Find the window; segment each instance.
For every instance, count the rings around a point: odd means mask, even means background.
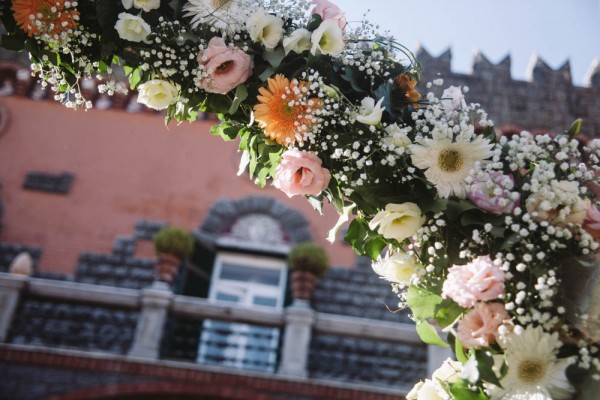
[[[285,297],[285,285],[287,278],[287,270],[285,260],[281,258],[228,252],[220,252],[216,258],[208,299],[216,301],[229,302],[247,306],[268,307],[282,309]],[[278,328],[265,327],[246,324],[204,320],[197,361],[201,363],[214,364],[270,372],[275,372],[278,343],[280,333]]]

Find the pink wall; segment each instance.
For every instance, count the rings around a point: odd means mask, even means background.
[[[334,265],[353,265],[354,256],[349,246],[341,244],[330,245],[324,240],[328,230],[337,221],[337,213],[329,206],[322,217],[302,198],[289,198],[275,188],[261,190],[246,178],[236,176],[239,155],[235,143],[226,143],[209,133],[211,122],[165,126],[161,116],[144,113],[134,114],[118,111],[72,111],[50,101],[36,101],[15,97],[5,97],[0,100],[9,109],[11,121],[7,130],[0,138],[0,181],[3,185],[4,227],[0,241],[38,246],[43,249],[40,270],[73,273],[79,253],[85,251],[110,252],[115,235],[131,235],[136,221],[142,219],[163,221],[194,230],[201,224],[208,209],[216,200],[223,198],[236,199],[257,194],[270,196],[300,211],[309,219],[314,239],[327,247]],[[26,172],[34,170],[52,173],[73,172],[76,176],[69,194],[63,195],[21,189]]]

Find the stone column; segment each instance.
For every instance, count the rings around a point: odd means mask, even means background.
[[[5,342],[17,308],[21,294],[29,279],[28,276],[9,274],[0,274],[0,342]]]
[[[432,373],[440,367],[444,361],[448,358],[454,359],[453,353],[450,347],[443,347],[435,345],[427,345],[427,368],[428,376],[431,377]]]
[[[311,309],[307,300],[302,300],[296,299],[291,306],[286,309],[285,319],[286,323],[282,349],[281,362],[278,373],[281,375],[299,377],[307,377],[308,373],[307,366],[312,329],[315,319],[315,312]]]
[[[151,359],[158,359],[161,341],[168,312],[168,308],[174,295],[170,290],[168,284],[156,281],[151,287],[141,291],[141,312],[137,322],[136,330],[132,346],[128,355],[132,357],[137,357]]]

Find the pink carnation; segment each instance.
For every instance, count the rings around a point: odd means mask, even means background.
[[[464,347],[469,348],[474,348],[487,346],[496,341],[498,336],[498,330],[501,325],[510,318],[505,309],[503,304],[497,303],[477,303],[472,310],[459,321],[457,329],[457,337]]]
[[[484,301],[496,299],[504,290],[504,272],[487,256],[480,256],[470,263],[463,265],[456,265],[449,269],[447,277],[443,285],[442,292],[442,297],[445,298],[449,297],[459,305],[466,308],[472,307],[478,301]]]
[[[209,73],[209,77],[199,80],[199,86],[207,92],[225,94],[240,84],[245,82],[252,73],[253,65],[252,57],[236,47],[228,47],[225,42],[221,37],[213,37],[209,42],[207,48],[199,53],[197,57],[199,65],[203,65],[205,70]]]
[[[345,18],[344,14],[341,9],[337,5],[333,3],[328,0],[313,0],[314,7],[311,12],[311,15],[317,14],[321,16],[323,20],[333,19],[338,21],[339,27],[343,30],[345,29],[347,22]]]
[[[322,163],[318,156],[312,153],[295,149],[285,151],[282,156],[282,159],[275,172],[274,186],[280,189],[290,197],[297,195],[318,195],[328,186],[331,176],[329,171],[321,166]]]
[[[520,195],[513,196],[511,191],[514,186],[514,178],[510,175],[504,175],[498,171],[494,171],[491,173],[484,173],[480,176],[476,176],[473,183],[468,187],[467,194],[468,199],[479,208],[488,212],[496,214],[507,214],[512,212],[519,203]]]

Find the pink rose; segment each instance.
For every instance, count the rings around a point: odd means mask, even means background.
[[[518,193],[513,196],[511,191],[514,186],[514,178],[510,175],[504,175],[498,171],[494,171],[491,173],[483,173],[475,177],[473,183],[468,186],[467,195],[468,199],[479,208],[485,211],[496,214],[507,214],[511,213],[519,203],[520,197]]]
[[[488,346],[497,340],[499,327],[510,318],[505,309],[503,304],[497,303],[477,303],[474,308],[459,321],[457,329],[457,337],[464,347],[469,348],[474,348]]]
[[[209,42],[207,48],[199,53],[197,57],[199,65],[203,65],[205,70],[210,76],[200,80],[199,86],[207,92],[225,94],[240,84],[245,82],[252,73],[253,65],[252,57],[236,47],[228,47],[225,42],[221,37],[213,37]]]
[[[463,265],[456,265],[449,269],[447,277],[443,285],[442,292],[442,297],[445,298],[449,297],[459,305],[466,308],[472,307],[478,301],[484,301],[496,299],[504,290],[504,272],[491,260],[489,256],[480,256],[470,263]]]
[[[583,226],[588,233],[593,236],[595,241],[600,241],[600,209],[594,204],[590,204],[587,209],[587,211]]]
[[[297,150],[297,149],[284,151],[282,159],[275,172],[274,186],[280,189],[290,197],[297,195],[317,195],[323,191],[328,185],[331,177],[329,171],[321,166],[322,163],[318,156],[312,153]]]
[[[321,16],[323,20],[332,19],[338,21],[338,24],[341,29],[344,30],[347,24],[344,14],[341,9],[337,5],[333,3],[328,0],[314,0],[312,1],[315,6],[311,11],[311,15],[317,14]]]

